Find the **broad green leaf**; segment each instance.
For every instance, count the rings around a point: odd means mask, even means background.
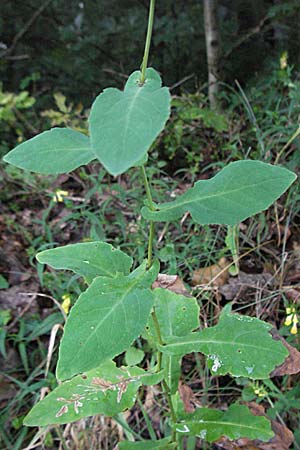
[[[173,336],[184,336],[193,330],[199,327],[199,307],[195,298],[191,298],[177,294],[166,289],[158,288],[154,290],[155,299],[154,302],[156,314],[160,328],[161,335],[163,340],[168,339]],[[181,356],[173,355],[175,356],[163,355],[163,366],[166,371],[166,380],[170,388],[172,394],[174,394],[178,388],[178,383],[181,372]],[[157,341],[156,333],[152,317],[150,317],[146,328],[145,337],[151,341]]]
[[[281,364],[288,355],[288,351],[280,341],[275,341],[269,332],[272,326],[258,319],[237,314],[231,314],[229,305],[223,309],[218,325],[207,328],[199,332],[195,332],[183,337],[175,337],[168,340],[166,345],[161,347],[162,351],[169,355],[183,355],[193,352],[200,352],[207,355],[212,374],[219,375],[224,375],[228,373],[237,377],[243,376],[253,379],[263,379],[268,378],[271,371],[277,366]]]
[[[200,408],[191,414],[185,414],[181,416],[182,421],[174,425],[175,430],[180,434],[189,435],[195,435],[209,442],[213,442],[224,436],[231,440],[242,438],[247,438],[253,440],[258,439],[262,441],[269,441],[274,435],[269,420],[261,416],[254,416],[245,405],[232,404],[226,412],[218,410],[206,408]]]
[[[0,289],[7,289],[9,286],[9,284],[7,280],[1,275],[0,276]]]
[[[104,414],[108,416],[113,416],[130,407],[134,404],[137,390],[143,384],[147,385],[160,382],[163,376],[162,373],[154,374],[135,367],[129,368],[122,367],[118,369],[112,361],[107,361],[106,363],[92,370],[77,376],[72,379],[61,384],[43,400],[36,404],[24,420],[24,425],[31,426],[44,426],[54,424],[60,424],[72,422],[84,417],[91,416],[97,414]]]
[[[23,169],[44,174],[56,174],[69,172],[82,165],[86,164],[96,158],[91,149],[89,138],[83,134],[67,128],[54,128],[44,132],[21,144],[4,156],[4,161]]]
[[[134,366],[138,364],[143,360],[145,355],[144,351],[135,347],[130,347],[126,352],[125,356],[126,364],[129,366]]]
[[[161,440],[153,441],[141,441],[135,442],[123,441],[118,444],[118,446],[119,450],[150,450],[154,449],[159,450],[169,450],[174,449],[177,447],[177,443],[175,448],[175,443],[170,443],[170,438],[166,438]]]
[[[90,284],[94,278],[98,276],[109,276],[113,277],[120,273],[128,275],[133,262],[132,258],[121,251],[116,249],[111,244],[99,241],[97,242],[92,242],[73,244],[43,251],[37,254],[36,257],[40,263],[47,264],[56,269],[65,269],[70,270],[84,277]]]
[[[151,268],[147,271],[147,262],[146,260],[138,267],[132,272],[129,274],[128,279],[130,280],[134,280],[139,279],[138,283],[140,287],[144,287],[147,288],[151,286],[157,278],[159,272],[160,266],[159,262],[156,258],[152,264]]]
[[[183,296],[169,290],[160,288],[158,288],[153,291],[155,296],[154,303],[156,315],[159,323],[162,340],[168,339],[174,336],[184,336],[193,330],[199,327],[199,307],[195,298]],[[147,333],[152,339],[156,340],[156,333],[152,318],[150,317],[148,322]]]
[[[116,278],[104,277],[97,277],[86,291],[82,293],[71,311],[66,323],[59,351],[59,359],[57,369],[57,378],[63,380],[98,366],[107,360],[112,358],[129,348],[132,343],[141,333],[147,321],[154,300],[154,296],[151,290],[145,287],[144,277],[149,281],[150,288],[152,281],[144,267],[143,273],[138,272],[136,277],[120,275]]]
[[[147,207],[142,208],[142,214],[145,219],[156,221],[172,221],[178,219],[186,212],[190,212],[194,221],[200,224],[221,224],[234,225],[257,213],[266,209],[287,190],[296,178],[294,173],[284,168],[257,161],[247,160],[230,163],[211,179],[198,181],[194,186],[174,201],[159,205],[157,211],[152,211]]]
[[[105,89],[96,99],[92,106],[89,122],[92,147],[96,156],[110,174],[115,175],[121,174],[131,167],[139,164],[156,138],[162,130],[170,114],[170,93],[166,87],[161,88],[161,78],[154,69],[150,68],[146,70],[146,82],[140,86],[141,71],[136,71],[131,74],[126,84],[123,92],[114,88]]]

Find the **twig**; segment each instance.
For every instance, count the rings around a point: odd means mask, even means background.
[[[23,309],[7,327],[6,329],[8,330],[12,329],[19,320],[29,309],[31,305],[36,298],[37,294],[35,293],[32,293],[28,294],[24,294],[27,295],[33,296],[32,297],[27,304]],[[25,295],[22,293],[20,293],[20,295]]]
[[[33,295],[42,297],[47,298],[52,300],[59,309],[63,316],[65,321],[67,320],[67,317],[65,312],[61,305],[56,299],[49,295],[41,293],[20,293],[21,295],[25,295],[29,296]]]
[[[193,78],[194,78],[195,74],[193,73],[189,75],[180,80],[174,84],[168,89],[171,90],[172,90],[178,87],[183,84],[187,81]]]
[[[265,15],[258,24],[253,28],[249,30],[250,31],[243,36],[242,36],[240,40],[239,40],[223,55],[222,60],[226,60],[231,54],[231,53],[239,47],[249,39],[256,34],[260,33],[265,24],[269,18],[269,15]]]
[[[53,0],[46,0],[35,12],[29,20],[22,29],[18,32],[14,38],[10,47],[4,52],[0,55],[0,57],[7,57],[12,54],[17,45],[20,40],[28,31],[33,24],[41,14],[44,10]]]
[[[6,56],[6,59],[9,60],[17,61],[27,59],[31,58],[30,57],[28,54],[24,54],[22,55]]]
[[[33,126],[19,110],[15,107],[12,108],[12,109],[14,113],[17,117],[25,126],[30,132],[34,134],[38,134],[39,131]]]

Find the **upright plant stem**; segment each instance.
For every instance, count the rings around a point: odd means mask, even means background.
[[[147,69],[149,54],[152,35],[153,25],[154,20],[155,0],[150,0],[150,5],[148,22],[148,26],[144,53],[142,64],[142,70],[141,68],[142,73],[140,81],[142,85],[145,81],[146,69]]]
[[[170,390],[168,385],[164,378],[162,381],[162,387],[168,403],[170,409],[170,413],[173,424],[177,422],[177,419],[171,395],[170,394]],[[153,321],[157,337],[157,339],[160,345],[163,345],[163,342],[162,338],[159,324],[154,307],[152,312],[151,314]],[[159,350],[158,353],[157,371],[161,371],[162,355],[162,354]],[[172,434],[172,441],[176,443],[176,433],[173,429]]]
[[[149,183],[144,165],[141,166],[141,171],[145,189],[149,207],[153,212],[155,209],[154,203],[153,201]],[[149,233],[148,248],[148,261],[147,265],[148,269],[152,266],[153,243],[154,237],[154,223],[152,220],[150,223]]]
[[[144,84],[146,77],[146,71],[148,63],[149,54],[153,28],[155,4],[155,0],[150,0],[149,18],[144,54],[142,63],[140,84]],[[141,165],[141,172],[148,202],[149,209],[153,211],[156,209],[152,197],[151,190],[144,165]],[[169,387],[166,380],[162,380],[162,387],[170,409],[171,418],[173,423],[177,422],[176,415]],[[148,248],[148,261],[147,265],[148,269],[152,266],[153,244],[154,236],[154,222],[150,221]],[[155,306],[151,314],[156,332],[158,341],[161,346],[163,343],[158,320],[155,309]],[[161,371],[162,359],[162,353],[158,350],[157,361],[157,371]],[[176,431],[172,430],[172,442],[176,443]]]
[[[148,202],[148,205],[151,210],[155,210],[155,206],[153,201],[150,187],[146,172],[144,165],[141,165],[141,172],[145,189]],[[162,382],[162,387],[168,403],[170,409],[170,413],[173,424],[177,422],[175,410],[170,392],[169,386],[164,379]],[[152,264],[153,241],[154,237],[154,222],[150,221],[150,226],[148,248],[148,268],[150,268]],[[159,344],[163,345],[159,322],[156,313],[155,306],[151,314],[154,325],[157,338]],[[162,355],[161,351],[158,351],[157,358],[157,372],[161,371],[162,361]],[[176,432],[172,430],[172,442],[176,443]]]
[[[160,330],[158,319],[156,314],[155,307],[154,307],[152,312],[151,314],[155,329],[158,341],[160,345],[163,345],[163,343]],[[162,363],[162,355],[161,351],[158,351],[157,360],[157,372],[160,372]]]

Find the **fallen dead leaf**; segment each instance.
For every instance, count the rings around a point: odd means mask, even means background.
[[[194,412],[195,410],[195,406],[196,400],[193,392],[191,388],[180,380],[178,385],[178,389],[180,397],[184,405],[185,412],[190,413]]]
[[[160,391],[158,386],[145,386],[146,396],[145,394],[144,406],[145,410],[149,416],[153,424],[159,429],[159,425],[161,422],[161,408],[154,397],[159,394],[161,392]]]
[[[5,403],[2,404],[3,401],[6,401],[12,398],[16,395],[16,390],[14,385],[7,379],[2,375],[0,375],[0,405],[4,406]]]
[[[268,273],[254,274],[247,273],[240,271],[238,277],[230,277],[227,283],[220,287],[219,292],[224,296],[226,300],[232,300],[243,295],[248,294],[251,290],[259,288],[262,289],[270,289],[272,281],[272,275]]]
[[[167,289],[178,294],[186,296],[191,296],[185,287],[185,286],[183,282],[179,277],[178,275],[157,274],[159,275],[154,283],[153,282],[152,289],[159,288]]]
[[[218,263],[208,267],[198,269],[198,270],[194,271],[192,278],[192,285],[210,285],[214,287],[220,287],[224,285],[227,281],[229,277],[229,268],[226,268],[229,264],[227,260],[223,256],[218,262]]]
[[[263,442],[258,440],[250,440],[246,438],[238,439],[234,441],[229,441],[227,437],[222,437],[221,439],[214,443],[217,448],[225,450],[288,450],[292,444],[294,440],[293,433],[284,425],[274,420],[271,420],[272,429],[275,435],[271,440],[267,442]],[[253,414],[257,416],[266,416],[264,407],[261,405],[254,402],[247,403],[247,405]]]
[[[5,290],[0,290],[0,309],[9,309],[12,313],[13,316],[18,315],[22,310],[28,306],[29,297],[21,294],[28,292],[37,292],[38,287],[36,283],[33,281],[28,283],[20,283]],[[30,308],[25,309],[27,313],[33,314],[38,312],[38,305],[36,299],[30,303]]]
[[[298,289],[292,288],[285,291],[285,293],[286,297],[291,301],[299,304],[300,302],[300,291]]]
[[[271,377],[278,376],[290,375],[295,374],[300,372],[300,352],[295,348],[288,343],[283,337],[278,334],[277,330],[272,330],[271,334],[275,340],[280,340],[287,349],[289,353],[289,355],[281,365],[275,368],[273,372],[271,373]]]

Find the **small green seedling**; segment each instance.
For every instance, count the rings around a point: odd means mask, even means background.
[[[68,269],[82,276],[88,284],[88,288],[80,295],[67,320],[60,346],[56,375],[60,385],[32,408],[24,420],[26,426],[43,426],[68,423],[95,414],[114,416],[134,405],[139,387],[160,384],[170,411],[169,424],[170,433],[161,440],[140,442],[120,442],[119,450],[158,449],[178,449],[183,436],[196,436],[212,443],[224,435],[229,439],[246,438],[267,441],[274,435],[267,417],[254,416],[245,405],[234,403],[225,411],[200,407],[193,413],[186,413],[178,396],[179,366],[182,358],[186,353],[199,352],[205,355],[212,375],[229,375],[257,380],[267,379],[274,368],[284,362],[289,353],[281,342],[273,339],[270,333],[271,325],[257,319],[233,313],[229,305],[223,309],[217,325],[201,329],[199,319],[199,307],[196,299],[152,286],[159,273],[159,261],[152,258],[155,221],[177,221],[188,211],[197,224],[226,224],[229,228],[230,247],[236,254],[235,237],[236,225],[250,216],[266,209],[289,188],[296,178],[295,174],[284,168],[252,160],[234,162],[221,169],[212,179],[199,181],[174,201],[158,205],[154,204],[145,168],[148,150],[164,127],[170,115],[170,92],[162,83],[159,74],[152,68],[147,68],[154,13],[154,0],[151,0],[148,30],[142,69],[131,74],[123,92],[114,88],[105,89],[94,101],[89,118],[89,137],[67,128],[55,128],[40,134],[16,147],[4,157],[5,161],[23,169],[44,174],[56,174],[68,172],[97,159],[111,175],[119,175],[134,167],[139,167],[147,198],[141,214],[150,222],[148,258],[141,266],[132,271],[133,262],[130,256],[104,242],[79,243],[43,251],[37,255],[38,261],[57,269]],[[137,366],[143,356],[130,351],[132,344],[140,336],[148,340],[157,353],[156,366],[146,371]],[[119,368],[112,359],[127,351],[126,365]]]

